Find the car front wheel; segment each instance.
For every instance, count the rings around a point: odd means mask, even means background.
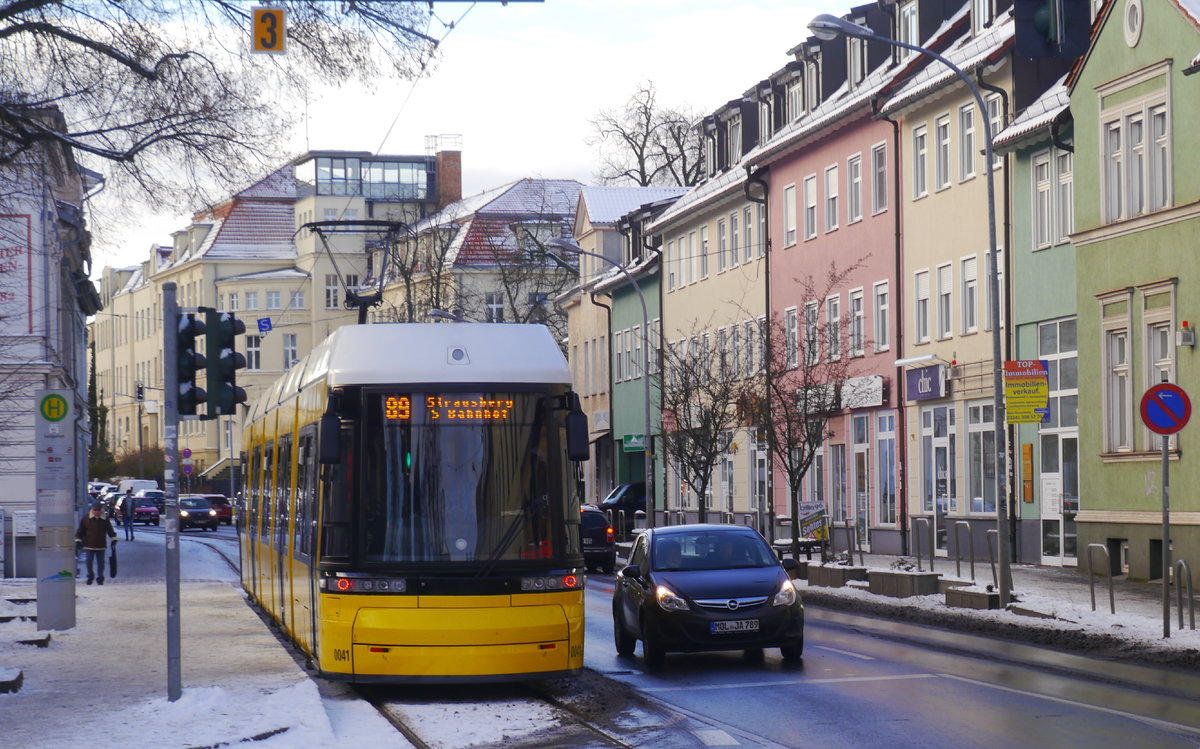
[[[643,654],[644,659],[649,667],[654,669],[661,668],[665,663],[666,651],[656,637],[651,634],[647,623],[643,619],[641,630]]]
[[[782,657],[785,662],[795,662],[801,660],[803,649],[803,640],[801,639],[790,645],[782,646],[780,650]]]

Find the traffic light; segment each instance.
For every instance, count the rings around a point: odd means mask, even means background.
[[[245,324],[230,313],[206,308],[207,324],[207,346],[208,416],[236,414],[236,404],[245,402],[247,398],[245,391],[236,385],[236,371],[246,366],[245,357],[236,351],[236,336],[245,333]]]
[[[204,390],[196,386],[196,375],[199,369],[206,366],[206,358],[196,350],[196,337],[205,333],[205,324],[192,313],[180,313],[177,325],[178,415],[183,416],[196,416],[198,404],[206,402],[207,396]]]
[[[144,400],[144,386],[142,383],[138,383],[135,390],[136,396],[136,400],[140,402]]]

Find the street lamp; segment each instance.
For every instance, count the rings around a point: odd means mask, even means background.
[[[869,28],[829,14],[819,14],[807,27],[817,38],[828,41],[843,36],[876,41],[914,51],[937,60],[951,70],[963,81],[974,97],[979,109],[983,123],[985,149],[989,251],[992,270],[988,288],[992,299],[990,322],[992,329],[995,445],[996,449],[998,546],[999,568],[999,592],[1002,605],[1006,607],[1010,600],[1011,584],[1006,479],[1006,452],[1004,418],[1002,341],[1000,327],[1000,308],[998,256],[995,214],[995,195],[993,175],[993,137],[987,107],[979,89],[961,69],[936,52],[919,46],[878,35]]]
[[[651,447],[651,418],[650,373],[649,363],[651,354],[650,341],[650,320],[645,297],[637,281],[625,266],[602,255],[584,250],[575,242],[564,238],[555,237],[546,241],[549,246],[563,251],[599,259],[619,270],[631,283],[638,296],[643,315],[643,350],[642,377],[644,388],[644,429],[643,440],[645,476],[647,504],[647,526],[654,527],[655,502],[654,493],[654,456]]]

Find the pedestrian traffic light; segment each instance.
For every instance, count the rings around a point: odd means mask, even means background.
[[[206,366],[206,358],[196,350],[196,337],[205,333],[205,324],[192,313],[180,313],[177,324],[177,332],[178,415],[183,416],[196,416],[197,406],[207,401],[207,393],[196,385],[196,377],[198,370]]]
[[[220,415],[232,415],[236,413],[236,405],[247,400],[246,392],[236,384],[236,371],[246,365],[245,357],[236,350],[236,336],[245,333],[245,325],[232,314],[206,308],[207,324],[207,357],[208,413],[210,417]]]
[[[140,402],[144,400],[144,384],[138,383],[135,390],[136,396],[136,400]]]

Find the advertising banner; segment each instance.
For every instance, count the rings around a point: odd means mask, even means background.
[[[1006,424],[1034,424],[1047,422],[1049,418],[1049,397],[1048,364],[1047,360],[1023,360],[1019,361],[1006,361],[1004,367]]]

